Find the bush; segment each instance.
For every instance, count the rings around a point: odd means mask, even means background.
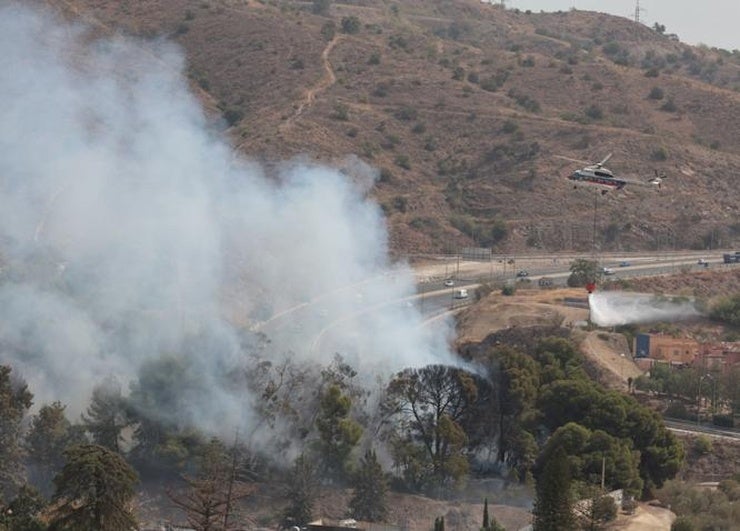
[[[331,20],[324,23],[321,30],[321,35],[325,40],[330,41],[335,37],[336,31],[336,27],[334,21]]]
[[[595,521],[600,522],[608,522],[613,520],[616,518],[618,510],[614,499],[611,496],[605,495],[593,500],[593,506],[592,513]]]
[[[372,65],[376,65],[380,64],[381,60],[381,54],[378,52],[373,52],[368,60],[368,64]]]
[[[671,531],[695,531],[695,528],[690,519],[686,517],[681,516],[676,519],[671,526]]]
[[[662,100],[664,96],[664,91],[659,87],[653,87],[648,95],[648,98],[654,100]]]
[[[710,316],[712,319],[726,323],[736,327],[740,327],[740,294],[722,299],[712,306],[710,310]]]
[[[589,118],[595,120],[601,120],[603,117],[603,112],[601,108],[595,104],[591,104],[585,111],[585,115]]]
[[[732,428],[734,427],[734,419],[732,414],[715,414],[712,418],[712,423],[717,426]]]
[[[396,196],[393,200],[393,207],[398,211],[402,213],[406,212],[408,205],[408,199],[403,196]]]
[[[683,419],[691,419],[692,415],[691,415],[686,407],[681,401],[675,401],[670,403],[666,409],[665,408],[664,415],[667,417]]]
[[[700,455],[706,455],[711,453],[713,449],[712,441],[708,437],[703,435],[698,435],[695,440],[693,447],[696,452]]]
[[[676,112],[677,110],[677,106],[672,98],[669,98],[660,108],[660,110],[667,112]]]
[[[312,13],[319,15],[328,15],[331,4],[331,0],[313,0],[312,5]]]
[[[657,148],[652,152],[651,156],[652,160],[659,161],[664,161],[668,159],[667,151],[662,147],[659,148]]]
[[[418,111],[414,108],[405,104],[394,112],[394,116],[399,120],[404,121],[408,121],[415,120],[418,115]]]
[[[240,122],[243,117],[243,113],[240,109],[234,108],[228,108],[223,111],[223,116],[229,126],[233,126]]]
[[[506,120],[502,126],[501,130],[503,133],[510,134],[515,133],[519,128],[518,124],[515,122],[511,120]]]
[[[389,37],[389,46],[394,49],[402,49],[409,52],[409,42],[404,36],[400,35],[393,35]]]
[[[341,27],[343,32],[347,34],[354,34],[358,33],[361,27],[361,23],[358,17],[354,16],[348,16],[342,18],[341,23]]]
[[[396,165],[402,168],[407,170],[411,169],[411,164],[408,156],[406,155],[398,154],[400,155],[397,155],[394,161]]]
[[[645,73],[645,77],[649,77],[654,78],[659,76],[660,71],[657,67],[653,67],[648,69]]]
[[[349,108],[346,104],[338,103],[334,105],[334,109],[331,118],[342,121],[347,121],[349,117]]]
[[[426,127],[424,123],[420,122],[414,125],[411,130],[413,134],[421,134],[425,132],[426,131]]]
[[[534,67],[535,65],[535,61],[534,57],[530,55],[520,61],[519,64],[524,67]]]
[[[501,294],[505,296],[512,296],[514,295],[516,291],[516,287],[515,286],[510,284],[507,284],[503,286],[501,290]]]
[[[526,110],[530,112],[536,113],[540,111],[540,106],[539,102],[530,96],[513,89],[511,89],[507,95],[515,100],[517,104],[524,108]]]
[[[382,183],[390,183],[394,181],[394,177],[392,172],[387,168],[383,167],[385,168],[381,168],[379,176],[379,182]]]
[[[480,86],[485,90],[490,92],[494,92],[498,90],[505,82],[508,78],[508,72],[503,70],[494,75],[489,77],[482,81]]]
[[[387,83],[378,83],[373,91],[372,95],[376,97],[385,97],[388,95],[388,91],[389,87]]]

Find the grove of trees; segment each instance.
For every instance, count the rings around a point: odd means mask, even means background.
[[[252,495],[260,481],[283,482],[286,502],[282,522],[299,526],[311,520],[319,487],[332,485],[353,490],[346,515],[365,520],[382,521],[388,514],[387,494],[391,488],[443,498],[472,477],[498,476],[515,483],[537,484],[536,522],[562,518],[561,499],[550,498],[548,493],[567,494],[567,499],[587,495],[603,480],[608,489],[620,488],[636,496],[647,495],[677,474],[684,450],[656,415],[630,396],[603,389],[586,375],[578,349],[568,338],[544,336],[518,345],[482,345],[474,358],[457,366],[435,365],[404,369],[373,394],[359,383],[358,374],[338,356],[328,367],[314,367],[287,360],[278,363],[256,357],[242,384],[250,397],[257,397],[255,426],[232,446],[197,429],[197,418],[187,423],[162,413],[183,411],[183,391],[204,386],[176,356],[169,355],[147,365],[125,396],[119,383],[109,378],[93,389],[89,405],[76,424],[66,417],[66,407],[60,403],[43,404],[30,416],[33,394],[9,367],[0,366],[0,467],[1,507],[18,507],[11,513],[42,530],[48,521],[51,529],[122,529],[135,524],[131,508],[138,477],[165,477],[173,486],[168,495],[195,530],[224,529],[239,522],[238,502]],[[253,444],[254,434],[270,441],[266,447]],[[300,448],[299,458],[285,462],[284,456]],[[379,458],[381,452],[389,461],[384,468]]]

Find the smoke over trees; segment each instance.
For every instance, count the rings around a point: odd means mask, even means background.
[[[380,462],[406,491],[442,494],[475,473],[495,473],[525,481],[531,475],[541,439],[571,421],[591,432],[582,448],[608,447],[628,481],[637,466],[641,478],[657,485],[674,473],[682,457],[676,442],[659,422],[631,399],[615,397],[587,380],[571,343],[548,340],[531,349],[489,350],[474,364],[461,360],[449,349],[450,323],[425,326],[418,309],[396,303],[416,290],[410,268],[390,261],[381,209],[366,197],[377,172],[350,156],[341,170],[295,161],[267,169],[235,156],[209,124],[187,87],[181,54],[168,44],[134,43],[122,37],[99,42],[81,26],[72,27],[16,4],[0,7],[0,93],[14,95],[14,105],[0,106],[0,504],[35,507],[27,483],[49,494],[54,473],[54,506],[39,509],[58,529],[135,525],[129,506],[138,478],[182,479],[196,499],[179,498],[183,508],[210,521],[229,514],[219,484],[225,470],[219,458],[204,467],[202,459],[238,429],[244,436],[240,446],[255,478],[286,483],[293,503],[284,514],[300,524],[310,519],[318,485],[349,480],[358,463],[367,480],[381,487]],[[365,499],[354,506],[380,518],[383,508]],[[599,429],[614,439],[634,435],[630,448],[602,436]],[[33,390],[41,406],[24,432],[33,402]],[[379,433],[378,452],[359,461]],[[628,451],[640,452],[640,462],[616,459]]]

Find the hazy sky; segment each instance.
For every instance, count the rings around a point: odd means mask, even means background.
[[[651,27],[656,21],[666,26],[667,33],[677,33],[682,41],[691,44],[701,43],[731,50],[740,48],[740,33],[737,28],[740,17],[740,0],[640,0],[641,11],[641,20]],[[604,12],[625,17],[634,18],[637,0],[506,0],[506,5],[511,8],[552,11],[565,10],[572,8]]]

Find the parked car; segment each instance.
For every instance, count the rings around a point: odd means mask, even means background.
[[[455,284],[453,279],[446,279],[444,282],[444,286],[448,287],[452,287]]]
[[[619,263],[619,267],[629,267],[631,265],[629,261],[622,261]]]
[[[516,274],[517,277],[521,278],[528,277],[529,275],[528,271],[524,270],[519,270]]]
[[[602,273],[605,275],[613,275],[615,274],[614,270],[608,267],[603,267],[602,269]]]

